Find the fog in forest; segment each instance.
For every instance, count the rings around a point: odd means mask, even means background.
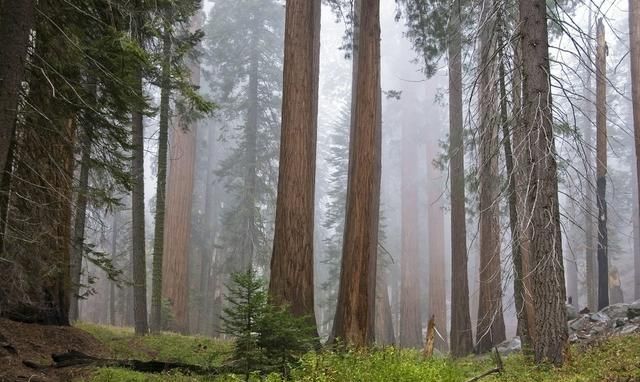
[[[195,150],[193,189],[183,188],[192,198],[188,238],[188,332],[216,335],[229,274],[250,264],[268,280],[273,235],[277,182],[284,19],[284,6],[278,1],[205,3],[199,91],[218,105],[212,116],[193,123],[188,133],[180,131],[174,118],[169,134],[195,134],[195,147],[184,148],[170,139],[169,178],[179,182],[189,181],[186,174],[172,174],[174,163],[185,159],[184,149]],[[384,283],[393,324],[393,338],[400,338],[402,288],[411,289],[406,295],[416,312],[422,331],[431,315],[436,316],[440,336],[447,338],[450,306],[451,243],[448,159],[448,91],[446,55],[442,55],[431,78],[425,78],[424,63],[414,51],[402,16],[397,21],[398,6],[391,1],[381,2],[382,156],[378,288]],[[346,197],[352,66],[349,48],[345,48],[347,15],[334,13],[326,4],[322,10],[322,23],[316,177],[314,248],[315,313],[320,335],[325,339],[331,331],[338,289]],[[558,34],[551,44],[554,114],[562,128],[555,143],[559,156],[559,187],[564,256],[568,294],[579,309],[587,306],[585,248],[585,194],[596,185],[585,175],[595,171],[595,161],[585,163],[586,151],[595,150],[595,142],[585,141],[584,129],[595,129],[594,90],[584,87],[588,71],[580,65],[591,60],[587,37],[574,30],[573,36]],[[634,300],[634,252],[638,239],[632,122],[625,2],[605,2],[608,55],[608,213],[610,292],[620,302]],[[83,265],[87,296],[80,304],[80,320],[128,326],[132,322],[129,249],[127,205],[111,214],[92,210],[87,236],[97,249],[112,254],[115,265],[125,270],[120,283],[110,282],[102,270],[88,262]],[[478,137],[477,43],[464,47],[464,109],[467,181],[467,237],[471,319],[474,330],[479,305],[479,258],[477,172],[479,164]],[[498,198],[502,304],[507,337],[515,335],[517,325],[513,292],[513,275],[504,153],[498,149],[500,194]],[[158,119],[145,120],[145,177],[147,249],[153,248]],[[571,18],[570,27],[587,29],[588,9],[580,4]],[[251,58],[258,56],[257,94],[251,94]],[[253,42],[250,30],[252,17],[269,26]],[[257,124],[251,133],[247,114],[257,106]],[[182,222],[166,225],[168,241],[173,233]],[[150,278],[152,261],[148,249],[147,269]],[[408,270],[402,270],[402,261],[411,262]],[[174,197],[188,197],[178,192]],[[167,209],[172,209],[169,195]]]

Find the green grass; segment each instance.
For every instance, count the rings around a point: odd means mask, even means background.
[[[471,357],[455,361],[444,359],[423,360],[418,352],[388,348],[366,351],[309,353],[303,358],[301,365],[292,372],[291,380],[307,382],[385,382],[389,381],[424,382],[434,381],[443,382],[462,382],[496,366],[490,357]],[[586,349],[572,347],[570,359],[564,367],[538,366],[520,353],[504,358],[504,373],[483,378],[482,382],[599,382],[640,381],[640,335],[607,339]],[[153,336],[135,337],[130,329],[126,329],[86,324],[80,324],[79,327],[91,333],[108,347],[116,358],[152,359],[195,364],[202,366],[218,366],[223,362],[231,347],[230,342],[201,337],[193,337],[167,333]],[[227,382],[243,381],[243,378],[233,376],[213,377],[191,376],[176,372],[161,374],[146,374],[112,368],[103,368],[95,371],[89,380],[93,382],[121,381],[128,382],[140,382],[173,381],[177,382],[198,381]],[[282,378],[276,375],[266,377],[266,382],[283,382]],[[255,381],[261,380],[256,376]]]

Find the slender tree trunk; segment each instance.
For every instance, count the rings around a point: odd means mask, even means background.
[[[7,225],[9,205],[10,200],[11,182],[13,171],[15,143],[15,139],[12,139],[8,154],[7,162],[0,178],[0,253],[5,252],[5,237]]]
[[[359,41],[358,46],[355,110],[350,136],[349,172],[347,194],[344,240],[337,308],[333,327],[334,337],[343,339],[346,343],[358,346],[363,346],[374,341],[375,294],[377,257],[381,167],[380,78],[380,19],[379,0],[362,0],[361,4]]]
[[[114,210],[113,215],[112,226],[111,249],[111,258],[112,264],[116,265],[117,253],[118,233],[119,227],[118,216],[119,212],[116,210]],[[109,323],[112,327],[116,325],[116,301],[117,297],[116,288],[116,283],[110,279],[109,283],[110,287],[109,296]]]
[[[596,146],[597,154],[596,174],[597,178],[598,238],[597,258],[598,272],[598,310],[599,310],[609,305],[609,295],[608,252],[607,217],[606,188],[607,162],[606,91],[606,64],[607,48],[605,38],[604,25],[602,19],[599,19],[597,25],[596,89],[597,101],[596,99],[597,115],[596,121],[597,127],[597,142]]]
[[[632,213],[633,235],[634,270],[634,301],[640,299],[640,207],[638,199],[638,193],[637,182],[636,182],[632,188],[632,199],[633,208]],[[637,181],[638,176],[635,166],[633,166],[634,177]]]
[[[517,126],[520,112],[521,97],[520,94],[521,90],[520,83],[516,85],[514,80],[512,85],[514,105],[513,110],[513,121],[510,127],[508,116],[505,67],[503,54],[500,52],[499,74],[500,98],[500,120],[502,128],[503,138],[503,144],[508,183],[507,184],[507,189],[509,213],[509,224],[511,236],[511,251],[514,273],[513,277],[514,289],[514,299],[518,323],[517,328],[517,335],[523,337],[526,332],[526,317],[524,305],[524,294],[522,278],[522,257],[520,228],[518,222],[518,203],[516,187],[517,182],[511,138],[511,128]],[[499,46],[503,46],[503,28],[498,41]],[[519,71],[519,68],[514,68],[514,74]]]
[[[584,137],[585,143],[585,155],[587,182],[585,196],[584,222],[585,228],[585,251],[586,273],[587,303],[588,308],[592,311],[597,311],[596,254],[596,243],[594,231],[594,196],[593,187],[594,175],[592,170],[593,162],[593,139],[592,124],[593,108],[592,85],[592,76],[593,68],[591,57],[585,58],[586,63],[586,83],[584,91],[585,105]],[[593,12],[589,8],[588,35],[588,56],[592,51],[592,46],[591,39],[593,28]]]
[[[35,0],[18,0],[3,5],[0,9],[0,41],[2,52],[0,56],[0,169],[5,169],[9,154],[11,142],[15,131],[20,89],[23,78],[30,34],[35,18]]]
[[[532,176],[528,178],[527,208],[529,213],[522,218],[531,220],[532,229],[530,247],[533,283],[533,300],[536,314],[535,333],[533,345],[536,362],[551,362],[559,366],[564,362],[568,344],[568,332],[566,321],[564,271],[562,259],[562,244],[558,195],[558,183],[553,132],[548,38],[546,4],[545,0],[520,0],[519,4],[521,31],[520,30],[523,65],[523,124],[528,128],[527,145],[530,149],[529,161],[524,164]]]
[[[418,207],[417,158],[416,148],[417,144],[417,138],[413,131],[414,127],[410,125],[404,125],[402,133],[401,208],[402,218],[402,241],[400,286],[401,290],[400,303],[400,320],[399,325],[400,329],[399,346],[410,348],[422,348],[422,328],[420,290],[420,262],[418,246]]]
[[[488,14],[494,10],[486,7],[482,20],[483,27],[480,33],[479,92],[478,100],[480,109],[479,168],[479,235],[480,251],[479,280],[480,284],[478,317],[476,335],[476,350],[480,353],[488,352],[497,344],[506,339],[502,307],[499,212],[498,193],[499,178],[498,173],[498,155],[499,151],[498,126],[494,117],[497,110],[495,106],[499,104],[495,83],[497,75],[497,66],[495,60],[496,45],[495,34],[496,19]]]
[[[157,174],[156,193],[156,200],[153,255],[151,312],[150,327],[151,332],[155,333],[161,331],[162,319],[161,315],[162,309],[163,260],[164,245],[166,188],[167,171],[168,140],[171,88],[171,72],[172,38],[169,29],[168,21],[166,21],[163,39],[163,57],[161,79],[160,114],[159,125]]]
[[[636,202],[640,207],[640,192],[637,191],[640,189],[640,82],[640,4],[638,0],[629,0],[629,14],[630,52],[632,95],[634,129],[635,141],[636,167],[636,178],[637,182],[636,195]],[[640,300],[640,244],[635,252],[635,298]],[[640,220],[640,209],[636,209],[636,219]]]
[[[144,134],[143,115],[142,111],[134,111],[132,119],[133,124],[132,131],[133,143],[132,176],[133,180],[132,197],[132,257],[134,326],[136,335],[145,335],[148,331],[147,317],[146,266],[145,235],[145,224],[144,175]],[[139,69],[136,75],[136,91],[142,96],[143,92],[142,71]]]
[[[445,253],[444,242],[445,238],[444,227],[444,193],[442,187],[443,178],[441,173],[433,167],[433,161],[439,152],[437,137],[433,134],[428,139],[427,147],[428,185],[428,204],[429,276],[428,317],[435,317],[435,327],[442,336],[435,336],[435,348],[443,352],[448,351],[447,334],[447,314],[445,268]]]
[[[465,191],[464,146],[462,82],[461,29],[460,0],[455,0],[451,10],[450,23],[448,28],[449,88],[450,143],[449,147],[451,190],[451,240],[452,260],[451,295],[451,352],[454,357],[460,357],[469,354],[473,349],[471,324],[469,308],[469,289],[467,263],[468,262],[466,236]]]
[[[271,266],[270,296],[278,304],[289,303],[292,313],[299,316],[306,315],[311,316],[313,331],[317,333],[314,311],[313,252],[314,202],[317,127],[321,0],[293,0],[287,2],[285,37],[284,84],[280,163],[274,244]]]
[[[70,321],[76,321],[79,317],[79,312],[78,308],[81,272],[85,238],[86,213],[88,198],[89,174],[91,166],[91,141],[92,127],[88,125],[84,127],[80,140],[81,150],[80,172],[78,184],[73,233],[73,243],[71,257],[71,292]],[[89,78],[87,86],[92,97],[91,103],[95,103],[97,92],[97,84],[95,78]]]

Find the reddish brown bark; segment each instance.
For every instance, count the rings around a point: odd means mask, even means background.
[[[343,254],[336,316],[334,322],[334,337],[340,338],[349,344],[360,346],[373,342],[374,337],[375,296],[381,165],[380,60],[380,21],[379,0],[362,0],[356,76],[355,114],[351,127],[349,173]]]
[[[314,306],[313,247],[314,204],[318,94],[320,19],[321,5],[319,0],[292,0],[287,2],[285,32],[284,84],[279,178],[273,254],[271,261],[271,279],[269,289],[271,298],[278,304],[289,304],[293,314],[300,316],[308,315],[315,328]]]
[[[464,356],[472,352],[472,333],[469,306],[469,286],[467,268],[468,259],[466,237],[465,184],[464,155],[464,145],[462,85],[461,27],[460,0],[455,0],[452,9],[449,27],[448,55],[449,65],[449,107],[450,129],[450,143],[449,147],[451,182],[451,248],[452,252],[451,301],[451,352],[454,357]]]

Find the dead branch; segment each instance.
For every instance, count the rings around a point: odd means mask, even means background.
[[[500,354],[496,346],[495,348],[496,360],[496,367],[480,375],[470,379],[466,382],[475,382],[480,380],[480,379],[485,377],[496,373],[500,373],[503,371],[504,367]]]

